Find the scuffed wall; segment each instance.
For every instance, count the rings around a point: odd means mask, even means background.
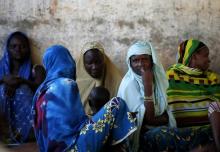
[[[218,48],[220,48],[220,0],[165,0],[161,1],[153,0],[76,0],[0,0],[0,47],[3,48],[3,44],[8,34],[13,31],[18,30],[24,31],[31,39],[33,50],[32,55],[35,62],[39,63],[43,52],[47,47],[53,44],[62,44],[71,50],[71,54],[77,59],[79,57],[80,51],[84,43],[95,40],[102,42],[109,56],[117,66],[125,72],[127,68],[125,62],[125,58],[128,47],[136,40],[141,39],[145,39],[151,41],[158,53],[163,64],[166,68],[171,64],[175,62],[176,53],[178,44],[183,40],[193,37],[203,41],[210,47],[210,55],[212,64],[211,68],[220,72],[220,67],[219,63],[220,59]],[[0,54],[4,54],[2,48]]]

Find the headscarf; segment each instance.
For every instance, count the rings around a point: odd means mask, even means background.
[[[76,70],[75,62],[72,57],[67,48],[64,47],[60,45],[53,45],[46,50],[43,56],[43,64],[46,71],[46,77],[44,81],[39,87],[36,92],[33,101],[35,101],[35,103],[37,99],[39,94],[37,93],[41,93],[43,89],[44,90],[48,88],[48,86],[52,81],[61,77],[64,78],[69,78],[75,80],[76,78]]]
[[[28,37],[23,33],[19,31],[17,31],[12,33],[8,36],[8,37],[4,46],[4,53],[3,57],[0,61],[0,79],[2,79],[5,75],[9,75],[11,70],[10,68],[11,60],[11,59],[8,48],[10,40],[15,36],[17,35],[21,35],[22,36],[28,41]],[[21,66],[19,70],[19,71],[18,75],[23,78],[26,79],[30,79],[31,73],[31,61],[30,54],[31,50],[30,52],[30,46],[29,48],[29,55],[25,60]]]
[[[43,64],[46,70],[47,74],[45,81],[41,85],[36,92],[33,101],[33,107],[32,107],[34,118],[36,118],[35,106],[38,99],[45,92],[45,99],[47,102],[46,118],[48,123],[48,127],[47,139],[43,139],[41,134],[41,130],[35,125],[35,133],[37,141],[40,146],[40,150],[43,151],[48,148],[47,145],[48,140],[61,141],[65,141],[65,144],[68,146],[75,143],[75,141],[79,132],[83,126],[87,118],[85,115],[80,98],[78,88],[76,83],[74,80],[76,71],[75,62],[66,48],[60,45],[55,45],[48,48],[45,52],[43,56]]]
[[[137,151],[139,143],[139,136],[145,112],[144,99],[144,87],[143,82],[141,76],[137,75],[132,69],[130,65],[130,57],[134,55],[140,55],[145,54],[150,55],[152,56],[153,64],[153,70],[154,80],[153,85],[154,89],[153,94],[153,100],[155,108],[155,114],[158,116],[164,113],[167,109],[167,101],[166,90],[168,86],[168,82],[166,78],[165,72],[162,65],[159,61],[159,59],[156,53],[156,52],[150,43],[146,41],[139,41],[135,43],[128,49],[126,60],[128,67],[128,71],[123,78],[119,88],[118,95],[120,97],[125,100],[129,108],[132,112],[138,112],[137,116],[138,118],[138,124],[139,128],[134,135],[133,140],[133,144],[132,149],[133,151]],[[168,112],[170,124],[170,126],[175,126],[175,121],[173,117],[169,115],[170,113]]]
[[[84,108],[87,114],[91,114],[91,109],[88,102],[88,97],[91,91],[94,87],[102,86],[108,89],[110,93],[110,97],[112,98],[112,97],[116,96],[118,88],[119,85],[122,78],[122,75],[116,66],[111,62],[109,58],[105,53],[103,46],[98,42],[88,42],[83,46],[80,57],[77,63],[77,80],[76,80],[79,87],[81,99],[84,106]],[[84,54],[91,49],[96,49],[102,53],[104,57],[105,70],[100,79],[96,79],[90,76],[85,69],[84,64]]]
[[[186,66],[188,66],[190,62],[192,55],[200,49],[204,47],[208,47],[202,42],[194,39],[188,39],[190,40],[186,40],[179,45],[178,50],[178,63],[182,64]]]
[[[200,50],[201,48],[206,47],[207,47],[204,43],[198,40],[192,39],[188,39],[190,40],[186,40],[180,44],[178,48],[177,59],[177,64],[175,64],[170,68],[173,68],[178,71],[186,73],[190,75],[199,75],[203,74],[203,71],[199,70],[201,69],[190,68],[189,65],[192,55]]]

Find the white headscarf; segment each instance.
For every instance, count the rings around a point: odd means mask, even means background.
[[[130,111],[134,112],[138,112],[137,116],[138,122],[138,129],[132,138],[132,151],[137,151],[139,146],[139,136],[145,112],[144,99],[144,87],[141,76],[137,75],[132,69],[130,65],[130,57],[134,55],[141,55],[145,54],[150,55],[152,56],[153,64],[153,70],[154,80],[153,85],[154,89],[153,94],[153,100],[155,108],[155,115],[158,116],[162,114],[166,111],[168,112],[169,118],[169,125],[173,127],[177,125],[174,118],[170,112],[166,110],[168,106],[167,101],[166,89],[168,88],[168,81],[167,81],[165,72],[162,65],[159,61],[159,59],[155,51],[150,43],[146,41],[139,41],[135,43],[128,49],[128,51],[126,60],[128,67],[128,71],[123,78],[119,88],[118,95],[120,97],[125,100],[127,104]]]

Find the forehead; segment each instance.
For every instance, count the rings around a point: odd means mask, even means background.
[[[15,42],[27,43],[27,40],[24,36],[20,35],[14,35],[9,39],[8,43],[17,43]]]
[[[146,59],[150,59],[151,57],[151,55],[143,54],[141,55],[133,55],[129,58],[132,60]]]
[[[103,59],[103,54],[97,49],[91,49],[89,50],[84,53],[84,60],[97,59]]]
[[[201,48],[198,50],[199,51],[195,53],[198,54],[202,54],[200,55],[204,54],[202,55],[209,54],[209,50],[207,46],[205,46]]]

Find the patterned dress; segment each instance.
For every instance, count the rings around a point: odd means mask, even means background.
[[[95,152],[100,151],[105,144],[107,142],[113,145],[120,143],[132,133],[136,130],[136,116],[129,112],[126,104],[121,98],[115,97],[110,101],[96,114],[90,118],[85,113],[80,97],[78,88],[76,82],[71,78],[75,78],[75,63],[70,55],[68,50],[62,46],[55,45],[48,49],[44,55],[43,61],[47,71],[47,75],[46,79],[36,92],[33,102],[33,113],[35,134],[38,145],[41,152],[57,151],[88,152],[86,151]]]

